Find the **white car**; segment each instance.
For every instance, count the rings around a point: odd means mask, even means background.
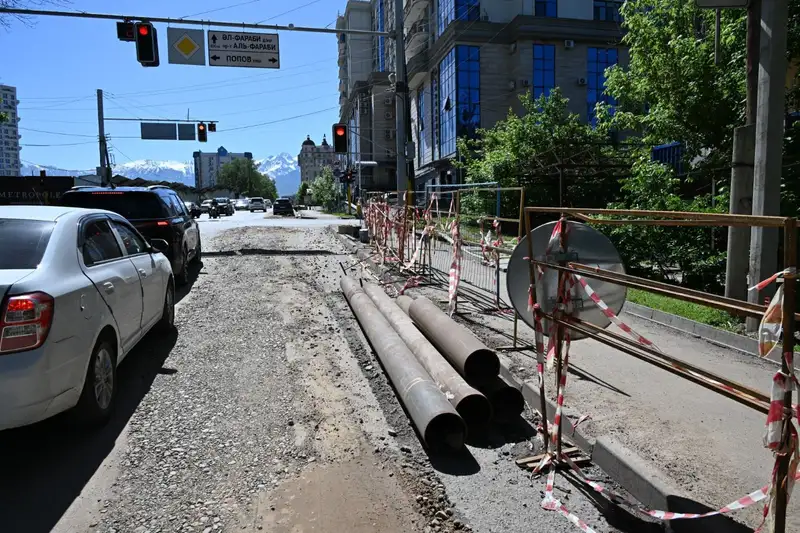
[[[0,430],[31,424],[75,407],[84,420],[103,423],[112,414],[117,390],[117,366],[148,331],[157,326],[165,331],[172,330],[174,321],[174,280],[169,260],[162,252],[169,248],[165,240],[155,238],[149,243],[121,216],[105,210],[42,206],[0,206],[0,315]]]
[[[251,213],[257,210],[262,210],[260,211],[266,212],[267,208],[265,202],[265,200],[261,197],[253,197],[249,199],[249,203],[248,208]]]

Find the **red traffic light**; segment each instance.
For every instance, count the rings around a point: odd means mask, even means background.
[[[141,36],[148,36],[150,31],[149,26],[142,24],[138,26],[138,31]]]
[[[198,126],[198,130],[200,131],[204,131],[206,128],[205,124],[199,124]]]
[[[335,128],[335,134],[338,136],[344,136],[346,132],[345,133],[345,128],[340,126]]]

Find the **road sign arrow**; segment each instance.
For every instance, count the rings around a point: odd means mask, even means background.
[[[217,39],[216,35],[212,35],[211,39],[212,43],[216,44],[217,40]]]
[[[216,55],[212,56],[211,55],[211,59],[215,61],[216,61],[221,58],[220,57]]]
[[[275,57],[271,57],[268,61],[269,61],[274,64],[275,63],[278,61]]]

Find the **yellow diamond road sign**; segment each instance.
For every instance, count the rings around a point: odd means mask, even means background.
[[[195,65],[202,66],[206,65],[205,48],[205,32],[201,29],[196,29],[173,27],[167,27],[168,47],[168,61],[172,64]]]
[[[178,51],[188,59],[190,57],[200,48],[188,35],[184,34],[184,36],[179,39],[175,45]]]

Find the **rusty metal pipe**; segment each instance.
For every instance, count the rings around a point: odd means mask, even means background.
[[[499,373],[500,364],[497,354],[478,339],[466,328],[458,324],[426,297],[418,297],[409,305],[409,316],[431,342],[447,359],[466,380],[473,385],[489,381]]]
[[[410,417],[426,445],[433,450],[457,450],[463,447],[466,431],[465,423],[435,383],[354,278],[343,276],[340,282],[341,289],[365,333]]]
[[[514,419],[520,415],[523,411],[525,403],[524,398],[520,390],[511,386],[499,376],[497,376],[490,381],[479,385],[479,390],[485,394],[491,404],[495,419],[499,421],[509,421]]]
[[[470,429],[483,427],[488,423],[492,415],[492,407],[487,397],[466,382],[416,327],[409,316],[377,285],[364,282],[363,289],[400,337],[437,384]]]

